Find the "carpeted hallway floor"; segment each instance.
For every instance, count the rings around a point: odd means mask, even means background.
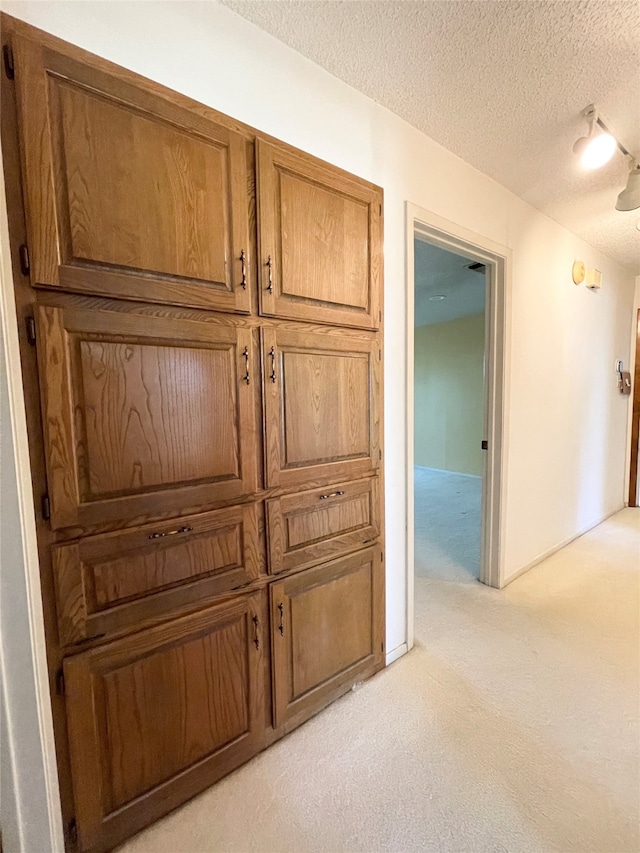
[[[631,853],[639,850],[640,742],[638,707],[640,692],[640,510],[624,510],[499,592],[466,580],[416,579],[416,634],[420,639],[413,651],[214,787],[120,848],[121,853],[201,853],[217,851],[434,851],[442,853],[575,851],[579,853]]]

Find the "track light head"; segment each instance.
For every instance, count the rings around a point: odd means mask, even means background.
[[[640,208],[640,163],[631,159],[629,175],[626,186],[618,196],[616,204],[616,210],[621,211],[631,211]]]
[[[588,135],[577,140],[573,147],[573,151],[579,156],[581,165],[584,169],[591,170],[599,168],[606,164],[612,157],[617,147],[617,143],[614,137],[602,127],[598,120],[598,114],[593,104],[585,110],[584,114],[589,123]]]

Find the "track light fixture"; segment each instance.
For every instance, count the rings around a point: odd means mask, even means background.
[[[600,117],[594,104],[590,104],[582,113],[588,122],[589,128],[587,136],[579,138],[574,145],[573,150],[579,156],[582,167],[591,170],[605,165],[612,157],[617,147],[629,161],[630,167],[629,175],[626,186],[618,196],[615,208],[620,211],[630,211],[640,208],[640,164],[620,142],[613,135]]]
[[[579,138],[574,145],[573,150],[579,156],[581,165],[586,169],[591,170],[599,168],[607,163],[612,157],[617,146],[615,138],[609,133],[600,119],[594,105],[590,105],[583,113],[589,124],[588,136]]]
[[[626,187],[622,190],[618,196],[616,204],[616,209],[620,211],[631,211],[640,208],[640,163],[632,159],[630,163],[630,169]]]

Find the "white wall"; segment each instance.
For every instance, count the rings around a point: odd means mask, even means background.
[[[404,201],[410,201],[513,250],[513,287],[508,299],[511,323],[505,549],[506,575],[513,573],[622,506],[628,400],[617,393],[613,368],[615,357],[629,362],[629,328],[634,286],[633,276],[382,107],[374,103],[225,8],[213,3],[167,2],[6,2],[3,10],[184,93],[382,186],[385,192],[385,396],[387,535],[387,644],[389,652],[404,643],[406,627],[405,506],[405,326]],[[603,289],[597,295],[571,283],[571,265],[576,258],[603,271]],[[559,169],[574,167],[570,151]]]

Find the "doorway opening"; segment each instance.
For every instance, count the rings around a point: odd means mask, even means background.
[[[503,535],[501,511],[504,476],[505,437],[503,423],[507,327],[506,299],[511,257],[509,249],[417,207],[407,203],[407,647],[414,643],[414,598],[417,588],[434,581],[460,583],[478,581],[496,588],[503,587]]]
[[[482,521],[481,517],[485,416],[485,299],[487,268],[485,264],[428,242],[417,232],[414,237],[414,470],[414,570],[417,578],[451,580],[466,582],[480,577]]]

